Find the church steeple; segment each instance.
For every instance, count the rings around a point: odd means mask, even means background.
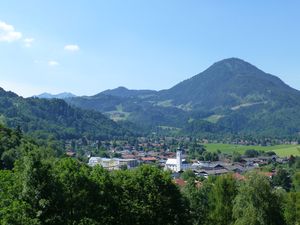
[[[176,153],[176,166],[177,168],[176,167],[177,172],[180,172],[182,169],[182,154],[180,146],[179,145]]]

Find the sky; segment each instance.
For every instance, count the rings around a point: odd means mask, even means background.
[[[75,0],[28,0],[24,1],[14,0],[0,0],[0,87],[26,97],[44,92],[57,93],[66,91],[79,95],[93,95],[104,90],[124,86],[131,89],[152,89],[157,90],[166,89],[201,72],[215,62],[226,58],[237,57],[249,62],[266,72],[276,75],[293,88],[300,89],[300,0],[253,0],[249,1],[221,0],[113,0]]]

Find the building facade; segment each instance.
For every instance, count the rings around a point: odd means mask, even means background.
[[[91,166],[100,165],[104,168],[108,170],[118,170],[124,167],[128,169],[133,168],[138,166],[138,161],[135,159],[130,159],[112,158],[108,158],[94,157],[90,157],[88,165]]]

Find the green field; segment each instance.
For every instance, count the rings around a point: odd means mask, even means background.
[[[285,145],[265,146],[246,146],[242,145],[224,144],[204,144],[207,150],[213,152],[219,150],[222,152],[227,153],[231,153],[235,151],[240,153],[243,154],[246,150],[251,149],[267,151],[273,151],[279,156],[283,156],[281,157],[293,155],[296,156],[300,156],[300,145]]]
[[[205,120],[212,123],[217,123],[219,120],[220,119],[225,116],[221,115],[213,115],[208,117],[205,119]]]

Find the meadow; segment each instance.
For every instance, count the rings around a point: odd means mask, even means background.
[[[296,156],[300,156],[300,145],[290,145],[284,144],[284,145],[264,146],[250,146],[229,144],[210,143],[208,144],[204,144],[204,145],[208,151],[214,152],[218,150],[219,150],[224,153],[229,153],[238,152],[242,154],[247,150],[250,149],[265,151],[265,152],[269,151],[273,151],[279,156],[283,157],[292,155]]]

